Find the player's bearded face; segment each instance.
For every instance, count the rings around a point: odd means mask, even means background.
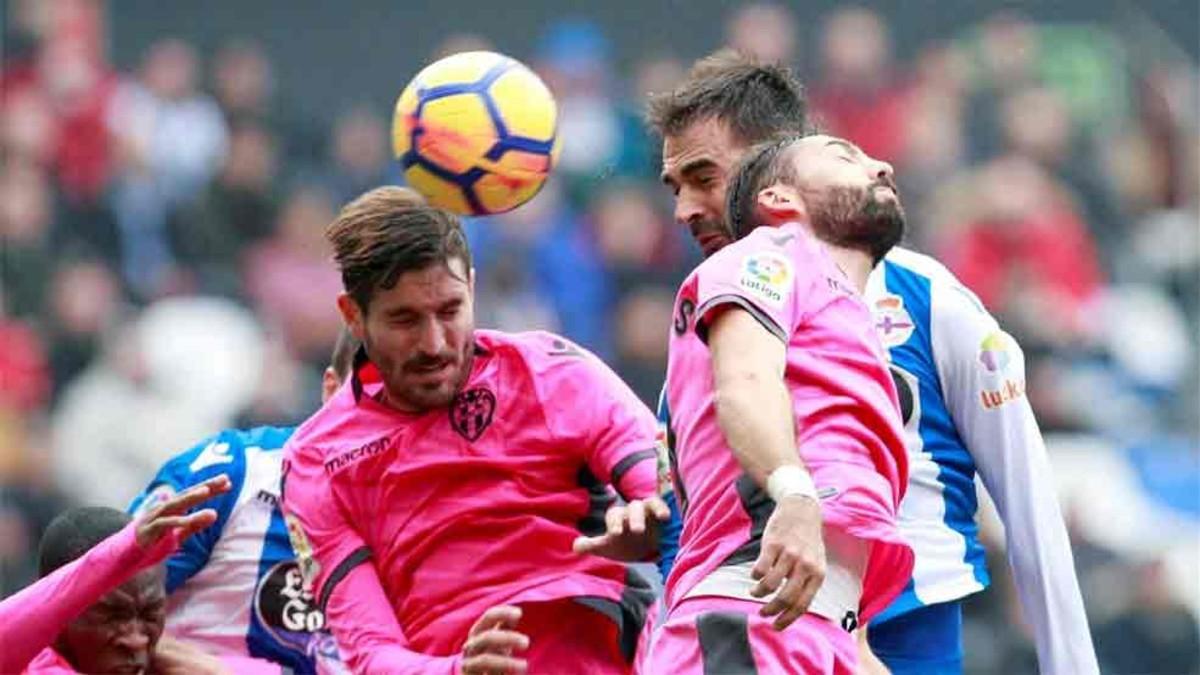
[[[876,263],[903,238],[905,223],[905,215],[897,195],[894,183],[889,178],[876,180],[864,187],[829,187],[819,194],[806,193],[805,198],[812,227],[819,238],[834,245],[869,252]]]
[[[461,260],[453,259],[444,265],[440,264],[402,274],[393,288],[379,290],[372,300],[370,310],[364,321],[363,340],[369,357],[379,370],[385,384],[389,404],[404,411],[419,412],[449,406],[469,374],[473,355],[473,289],[471,275]]]

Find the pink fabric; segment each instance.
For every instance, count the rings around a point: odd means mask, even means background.
[[[0,627],[4,628],[0,647],[0,673],[19,672],[55,640],[67,624],[109,592],[135,575],[138,571],[163,561],[178,545],[178,540],[170,536],[165,537],[151,549],[144,550],[137,545],[135,521],[100,543],[82,556],[0,602]]]
[[[24,675],[74,675],[78,673],[67,660],[50,647],[45,647],[33,660],[23,672]]]
[[[853,675],[857,669],[856,641],[852,635],[831,621],[812,614],[804,615],[783,631],[777,631],[769,619],[759,616],[760,604],[731,598],[702,597],[687,600],[671,611],[664,624],[656,633],[645,668],[644,674],[701,675],[717,672],[721,664],[710,662],[706,669],[697,621],[705,613],[722,613],[731,617],[744,618],[752,658],[758,673],[803,673],[807,675]],[[724,638],[732,643],[739,637],[727,633]]]
[[[667,583],[668,607],[673,607],[693,587],[750,541],[752,518],[737,485],[743,469],[726,442],[716,417],[711,357],[705,338],[707,327],[718,312],[736,306],[748,311],[787,344],[785,380],[794,404],[797,448],[820,490],[837,492],[821,501],[826,525],[873,544],[864,580],[861,614],[868,620],[902,589],[912,568],[912,551],[898,536],[895,512],[907,481],[907,462],[896,392],[866,306],[821,246],[798,223],[776,228],[762,227],[705,261],[685,281],[677,297],[675,315],[686,318],[688,326],[677,323],[671,337],[667,392],[677,451],[677,493],[688,500],[677,563]]]
[[[516,630],[532,637],[529,649],[516,655],[527,660],[529,673],[577,673],[591,675],[626,675],[631,672],[631,665],[625,662],[617,647],[617,629],[612,620],[596,611],[568,599],[550,602],[521,604],[522,618]]]
[[[655,423],[652,414],[602,361],[563,339],[547,333],[508,334],[481,330],[476,333],[477,352],[471,375],[452,409],[409,416],[376,401],[381,384],[371,381],[374,368],[368,363],[313,417],[298,429],[286,449],[284,507],[308,541],[296,548],[318,598],[328,597],[328,621],[355,671],[442,672],[443,663],[427,666],[428,658],[459,652],[470,626],[487,609],[496,605],[547,601],[584,596],[619,601],[625,589],[626,567],[597,557],[575,555],[570,548],[593,499],[580,476],[590,473],[601,483],[613,483],[624,496],[634,498],[656,495]],[[360,556],[371,557],[333,587],[325,587]],[[390,644],[403,646],[386,657],[368,653]]]

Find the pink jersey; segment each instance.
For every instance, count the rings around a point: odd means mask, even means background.
[[[747,572],[758,554],[762,531],[775,505],[743,471],[719,427],[715,409],[711,356],[704,336],[717,311],[733,306],[746,310],[787,345],[785,381],[794,407],[797,447],[821,494],[827,552],[832,558],[840,548],[859,551],[859,560],[845,560],[849,571],[840,577],[832,569],[821,592],[843,585],[858,606],[858,617],[829,617],[846,622],[869,619],[903,588],[912,567],[912,552],[898,535],[895,512],[908,477],[897,395],[872,326],[869,311],[823,248],[800,224],[776,228],[761,227],[702,263],[685,281],[676,299],[667,378],[671,447],[677,493],[685,517],[678,560],[666,586],[669,607],[687,597],[701,595],[749,596],[727,589],[751,587]]]
[[[293,435],[286,448],[283,503],[302,569],[322,607],[347,576],[355,593],[385,597],[395,618],[394,628],[381,632],[377,621],[392,622],[392,617],[376,614],[378,621],[349,620],[372,608],[340,593],[329,616],[332,629],[356,669],[384,668],[392,672],[454,672],[447,662],[422,661],[419,655],[450,656],[459,651],[473,622],[490,606],[574,599],[617,620],[630,655],[650,593],[622,564],[571,552],[574,537],[603,524],[603,513],[612,500],[610,484],[628,499],[656,495],[655,421],[652,414],[601,360],[562,338],[546,333],[507,334],[479,329],[472,372],[451,407],[414,416],[380,404],[378,374],[362,352],[350,381]],[[398,661],[371,661],[383,643],[405,647]]]

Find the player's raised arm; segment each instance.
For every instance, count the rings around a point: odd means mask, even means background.
[[[944,381],[947,406],[1005,526],[1008,556],[1024,614],[1034,630],[1041,673],[1053,674],[1099,673],[1068,537],[1055,491],[1051,467],[1037,422],[1025,392],[1024,356],[1019,346],[971,296],[964,292],[945,294],[934,317],[934,347]]]
[[[777,505],[764,530],[761,552],[751,572],[760,582],[753,592],[758,598],[780,589],[778,595],[761,610],[764,616],[778,615],[776,627],[782,629],[804,613],[824,579],[825,565],[821,512],[814,485],[796,450],[792,403],[784,382],[785,344],[756,317],[740,307],[730,306],[711,318],[708,339],[712,357],[716,406],[719,426],[745,471],[768,492]]]
[[[161,562],[177,548],[181,542],[214,522],[217,514],[210,509],[192,510],[213,496],[229,491],[229,478],[221,474],[163,502],[77,558],[0,603],[0,624],[3,628],[3,643],[0,649],[0,673],[21,672],[41,650],[49,645],[68,623],[103,596],[132,577],[141,570]]]

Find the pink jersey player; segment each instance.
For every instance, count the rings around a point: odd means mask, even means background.
[[[907,466],[894,384],[888,374],[868,311],[842,272],[803,226],[792,223],[777,228],[761,227],[709,258],[687,278],[677,296],[667,379],[673,472],[684,518],[679,555],[667,585],[668,615],[652,646],[647,672],[840,672],[832,663],[853,663],[855,647],[850,631],[879,611],[901,590],[912,568],[912,554],[895,529],[896,509],[906,482]],[[715,406],[713,365],[706,333],[716,315],[732,306],[746,311],[786,345],[785,381],[794,414],[797,449],[820,494],[827,562],[826,579],[802,618],[780,633],[746,606],[767,601],[749,594],[755,583],[750,574],[766,522],[776,506],[742,468],[719,427]]]
[[[531,672],[583,672],[627,672],[650,595],[649,588],[623,564],[572,552],[572,542],[612,501],[609,484],[629,499],[657,494],[654,417],[619,378],[592,354],[555,335],[540,332],[517,334],[480,330],[474,332],[474,355],[470,371],[450,406],[417,413],[402,412],[381,401],[383,387],[375,367],[362,352],[352,377],[322,409],[297,430],[286,448],[284,506],[300,563],[350,664],[359,672],[456,673],[469,628],[491,607],[515,604],[525,611],[519,628],[532,642],[524,656]]]

